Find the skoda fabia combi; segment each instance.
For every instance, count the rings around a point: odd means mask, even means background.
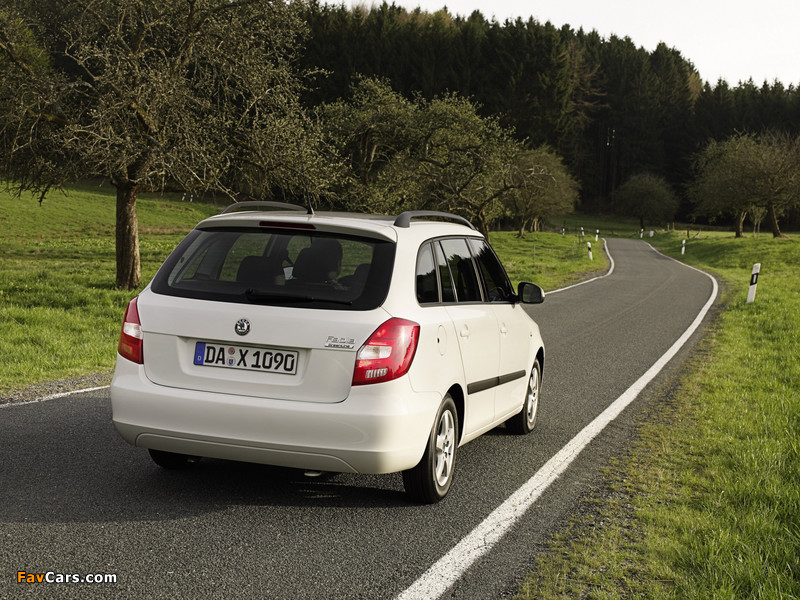
[[[126,442],[149,450],[153,460],[164,468],[183,468],[202,456],[329,472],[374,473],[402,472],[406,492],[417,501],[431,503],[444,498],[453,483],[458,447],[503,423],[514,433],[526,434],[536,425],[545,355],[539,328],[522,306],[543,301],[544,291],[532,283],[521,283],[515,291],[489,243],[464,218],[419,210],[394,217],[310,212],[300,207],[270,203],[240,203],[198,224],[170,255],[151,282],[126,308],[111,391],[114,424]]]

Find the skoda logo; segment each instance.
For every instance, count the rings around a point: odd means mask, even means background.
[[[250,330],[250,323],[248,319],[242,318],[236,322],[234,329],[238,335],[243,336],[247,334]]]

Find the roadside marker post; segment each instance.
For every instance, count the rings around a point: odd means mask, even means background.
[[[681,255],[684,255],[685,253],[686,240],[684,238],[682,241]]]
[[[593,257],[592,253],[591,242],[587,242],[589,259],[592,261],[593,261]]]
[[[640,239],[644,238],[643,237],[643,235],[644,229],[640,229]]]
[[[597,229],[596,232],[595,238],[595,242],[598,242],[599,240],[599,229]]]
[[[753,303],[755,298],[758,278],[760,271],[761,263],[755,263],[752,270],[749,289],[747,299],[747,303]]]

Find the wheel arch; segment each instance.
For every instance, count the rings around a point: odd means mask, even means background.
[[[463,434],[465,415],[465,401],[463,389],[459,384],[453,384],[448,390],[447,392],[453,400],[456,408],[458,421],[458,443],[460,444]]]
[[[539,363],[540,369],[540,377],[541,375],[543,378],[545,363],[545,352],[543,347],[540,347],[537,352],[536,357]]]

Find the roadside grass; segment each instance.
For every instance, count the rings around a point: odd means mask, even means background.
[[[137,292],[115,290],[114,194],[112,189],[76,185],[65,194],[52,191],[41,206],[30,194],[17,198],[4,189],[0,191],[0,364],[0,394],[29,384],[112,369],[122,315],[127,302]],[[174,246],[198,220],[219,211],[214,205],[183,202],[174,197],[145,194],[137,203],[140,231],[142,281],[147,282]]]
[[[523,281],[528,281],[539,284],[547,291],[555,289],[605,273],[609,267],[609,260],[605,253],[603,240],[595,241],[595,236],[563,235],[551,232],[528,233],[520,239],[514,231],[491,232],[489,239],[504,266],[514,286]],[[587,242],[592,244],[592,260],[589,259]]]
[[[553,541],[548,552],[537,557],[534,571],[527,576],[516,599],[590,598],[609,599],[637,597],[660,599],[756,598],[771,599],[800,598],[800,351],[800,239],[735,239],[729,234],[709,233],[687,243],[686,256],[680,257],[681,233],[661,234],[654,241],[665,253],[716,274],[723,283],[723,309],[681,381],[647,417],[631,452],[608,467],[609,497],[590,499],[588,516],[576,519],[566,532]],[[763,263],[754,304],[745,303],[753,263]]]
[[[650,230],[659,237],[673,232],[690,240],[709,235],[731,235],[727,229],[714,226],[702,226],[679,223],[671,223],[665,228],[648,226],[642,230],[638,219],[615,216],[598,216],[576,213],[549,219],[546,225],[547,230],[559,231],[565,227],[567,235],[576,235],[583,229],[586,236],[615,237],[623,238],[628,237],[634,238],[641,237],[650,242]]]
[[[114,193],[113,188],[86,185],[50,192],[42,205],[31,194],[18,198],[3,188],[0,194],[0,397],[31,384],[109,371],[113,368],[122,315],[127,302],[138,292],[115,290]],[[587,250],[578,238],[550,233],[534,233],[519,241],[511,232],[496,232],[490,236],[513,281],[534,281],[549,290],[606,270],[609,261],[598,245],[594,252],[594,261],[589,262]],[[137,203],[143,288],[171,250],[198,221],[219,211],[218,205],[183,202],[180,195],[143,194]]]
[[[583,227],[585,235],[594,237],[598,232],[600,237],[631,237],[638,236],[640,232],[640,225],[638,219],[619,217],[585,215],[578,213],[550,218],[547,223],[547,228],[560,231],[563,227],[568,235],[577,235]]]

